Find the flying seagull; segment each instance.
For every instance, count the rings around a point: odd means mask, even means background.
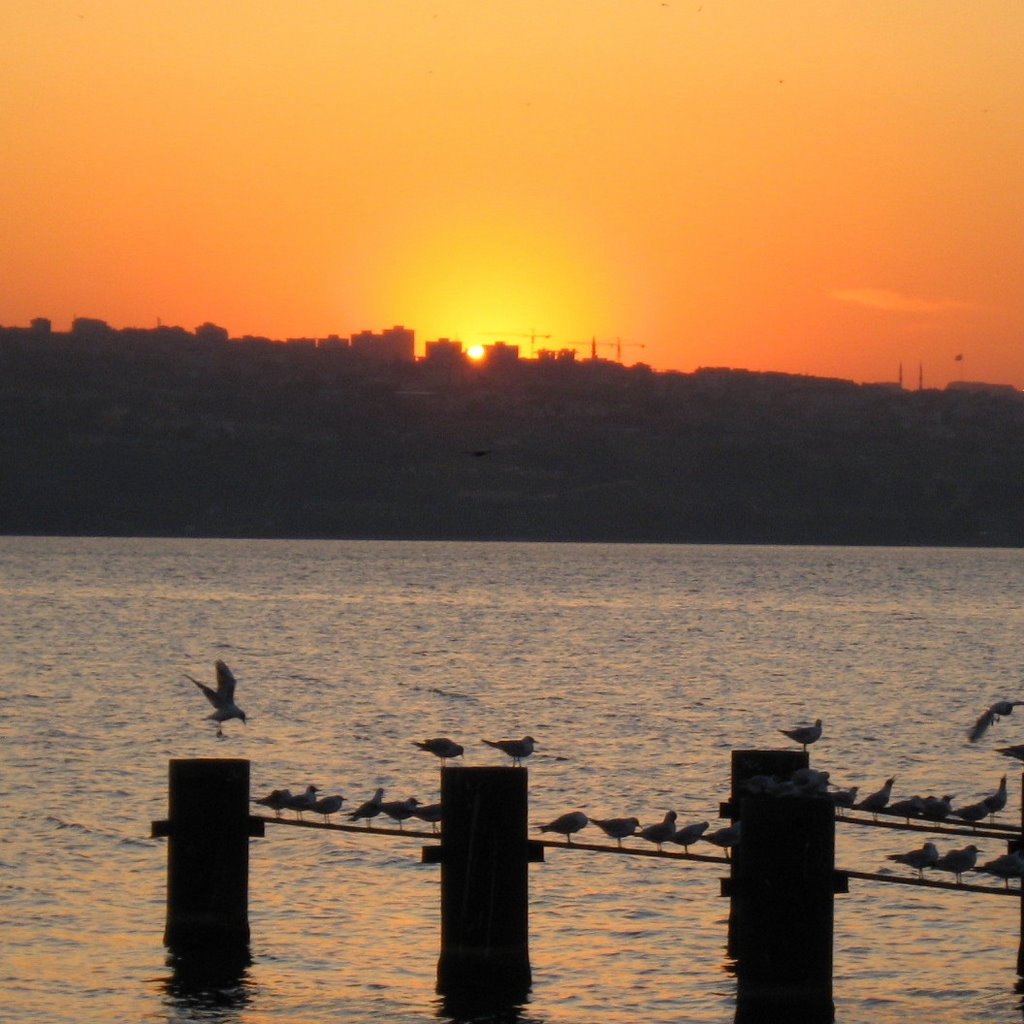
[[[989,728],[1002,718],[1010,715],[1016,706],[1021,706],[1024,702],[1018,701],[1000,700],[992,704],[977,720],[973,726],[968,732],[968,738],[971,743],[976,742],[982,738]]]
[[[200,688],[214,708],[214,712],[207,717],[217,723],[217,737],[223,736],[222,723],[231,718],[239,718],[245,725],[246,719],[245,712],[235,703],[234,696],[236,685],[235,677],[224,661],[218,659],[215,664],[217,680],[217,689],[215,690],[185,673],[186,678]]]

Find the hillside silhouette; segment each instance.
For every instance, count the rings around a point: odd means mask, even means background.
[[[1024,395],[1012,389],[909,390],[830,379],[718,369],[676,374],[599,360],[505,360],[477,365],[460,358],[385,361],[356,356],[348,347],[230,339],[206,324],[204,330],[110,331],[98,339],[0,328],[0,533],[47,534],[861,544],[1020,545],[1024,542]]]

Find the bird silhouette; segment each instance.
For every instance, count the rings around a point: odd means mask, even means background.
[[[799,726],[788,730],[784,729],[778,730],[788,737],[801,744],[805,751],[807,746],[817,741],[822,736],[822,719],[817,719],[813,725],[807,725]]]
[[[448,759],[464,755],[464,747],[447,737],[438,737],[420,741],[413,741],[418,748],[431,753],[442,760],[442,766]]]
[[[998,722],[1000,718],[1009,716],[1012,712],[1014,707],[1021,706],[1024,702],[1019,701],[999,700],[990,705],[979,717],[968,732],[968,738],[971,743],[976,742],[982,738],[991,726]]]
[[[521,765],[523,758],[530,756],[533,752],[536,741],[530,736],[526,736],[521,739],[503,739],[492,741],[483,738],[482,742],[489,746],[493,747],[502,751],[512,758],[513,765]]]
[[[235,676],[223,660],[216,660],[215,665],[217,684],[216,690],[185,673],[185,677],[194,683],[205,695],[215,709],[207,718],[217,723],[217,737],[223,736],[222,723],[236,717],[246,724],[246,714],[235,702],[234,698],[236,683]]]

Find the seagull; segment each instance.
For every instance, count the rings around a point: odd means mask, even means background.
[[[663,843],[670,840],[676,831],[675,823],[678,817],[676,811],[670,810],[665,815],[661,822],[647,826],[639,830],[636,834],[645,840],[655,843],[660,852]]]
[[[989,813],[992,817],[1004,808],[1007,802],[1007,776],[1003,775],[996,791],[992,794],[984,798],[982,802],[988,807]]]
[[[537,827],[542,832],[553,832],[565,835],[567,843],[571,845],[571,835],[583,829],[589,822],[588,816],[579,810],[563,814],[549,823]]]
[[[1024,859],[1018,850],[1000,856],[976,868],[977,871],[995,875],[1004,879],[1005,886],[1009,889],[1009,879],[1014,878],[1022,878],[1024,874]]]
[[[414,740],[414,744],[420,749],[429,752],[441,759],[443,766],[447,759],[464,755],[463,746],[446,737],[437,737],[420,742]]]
[[[813,726],[804,725],[788,730],[778,730],[791,739],[801,744],[805,751],[807,746],[817,741],[822,736],[822,719],[817,719]]]
[[[325,823],[329,821],[329,816],[340,810],[345,799],[342,795],[338,794],[323,797],[314,801],[311,809],[317,813],[323,815]]]
[[[908,824],[911,817],[920,817],[924,809],[924,801],[918,796],[912,796],[902,800],[891,803],[886,809],[888,813],[903,816]]]
[[[380,810],[394,820],[398,822],[400,830],[403,828],[403,822],[410,817],[412,817],[418,805],[418,801],[415,797],[411,797],[403,801],[396,801],[384,802],[380,804]]]
[[[308,785],[303,793],[289,796],[286,806],[290,809],[296,811],[298,819],[302,820],[302,815],[304,811],[313,809],[316,799],[316,794],[319,788],[314,785]]]
[[[968,732],[968,738],[971,743],[976,742],[982,738],[989,728],[1002,718],[1010,715],[1014,707],[1023,705],[1024,701],[999,700],[992,704],[977,720],[973,726]]]
[[[837,789],[829,794],[837,810],[841,811],[845,809],[850,809],[854,806],[859,787],[854,786],[847,789]]]
[[[186,674],[184,676],[200,688],[214,708],[214,712],[207,717],[217,723],[217,737],[223,737],[222,722],[232,718],[240,718],[245,725],[246,719],[245,712],[235,704],[234,697],[236,682],[235,677],[224,661],[218,659],[215,663],[217,682],[216,690]]]
[[[377,788],[372,798],[363,803],[349,814],[349,820],[356,821],[365,819],[369,825],[370,820],[381,813],[384,792],[383,788]]]
[[[808,767],[796,769],[790,776],[790,780],[795,788],[795,795],[809,795],[820,794],[824,795],[827,791],[828,781],[831,774],[827,771],[821,771]]]
[[[530,756],[534,752],[535,740],[530,735],[518,740],[510,739],[503,739],[494,741],[483,739],[483,743],[502,751],[512,758],[513,765],[521,765],[523,758]]]
[[[622,839],[634,835],[639,827],[639,821],[635,816],[609,819],[589,819],[592,823],[598,826],[608,836],[616,840],[619,847],[622,847]]]
[[[291,799],[292,795],[288,789],[274,789],[270,793],[263,797],[255,799],[254,803],[262,805],[274,810],[277,817],[281,817],[281,810],[288,807]]]
[[[996,748],[997,752],[1005,756],[1024,761],[1024,744],[1019,744],[1006,747]]]
[[[741,822],[737,821],[736,823],[730,826],[722,828],[704,836],[707,841],[725,850],[727,858],[731,856],[730,850],[740,843],[741,835]]]
[[[919,878],[923,877],[923,869],[934,867],[939,858],[938,850],[933,842],[924,842],[922,847],[905,853],[888,855],[887,859],[907,865],[917,870]]]
[[[953,795],[945,795],[941,797],[930,796],[923,799],[921,817],[931,821],[944,821],[952,811],[952,805]]]
[[[954,873],[956,882],[960,884],[962,872],[973,869],[977,860],[978,848],[972,844],[960,849],[954,849],[940,856],[932,867],[936,870],[948,871]]]
[[[859,803],[855,805],[856,809],[871,811],[876,821],[878,812],[886,808],[890,798],[895,778],[890,776],[880,789],[862,799]]]
[[[677,829],[669,840],[684,847],[684,851],[688,853],[689,846],[701,839],[709,824],[708,820],[689,824]]]
[[[437,825],[442,819],[442,803],[434,803],[427,805],[417,806],[413,812],[413,816],[431,824],[433,833],[437,831]]]
[[[952,817],[970,823],[976,827],[976,823],[989,816],[990,812],[988,805],[984,800],[964,806],[952,811]]]

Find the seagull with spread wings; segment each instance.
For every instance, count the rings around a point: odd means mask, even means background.
[[[971,743],[976,742],[982,738],[989,728],[1002,718],[1010,715],[1014,707],[1023,705],[1024,701],[999,700],[990,705],[978,719],[968,732],[968,738]]]
[[[236,717],[246,724],[246,714],[235,702],[234,696],[236,687],[236,680],[232,672],[223,660],[217,660],[215,664],[217,683],[216,690],[185,673],[186,678],[193,682],[205,695],[215,710],[207,717],[217,723],[217,737],[223,737],[222,723]]]

